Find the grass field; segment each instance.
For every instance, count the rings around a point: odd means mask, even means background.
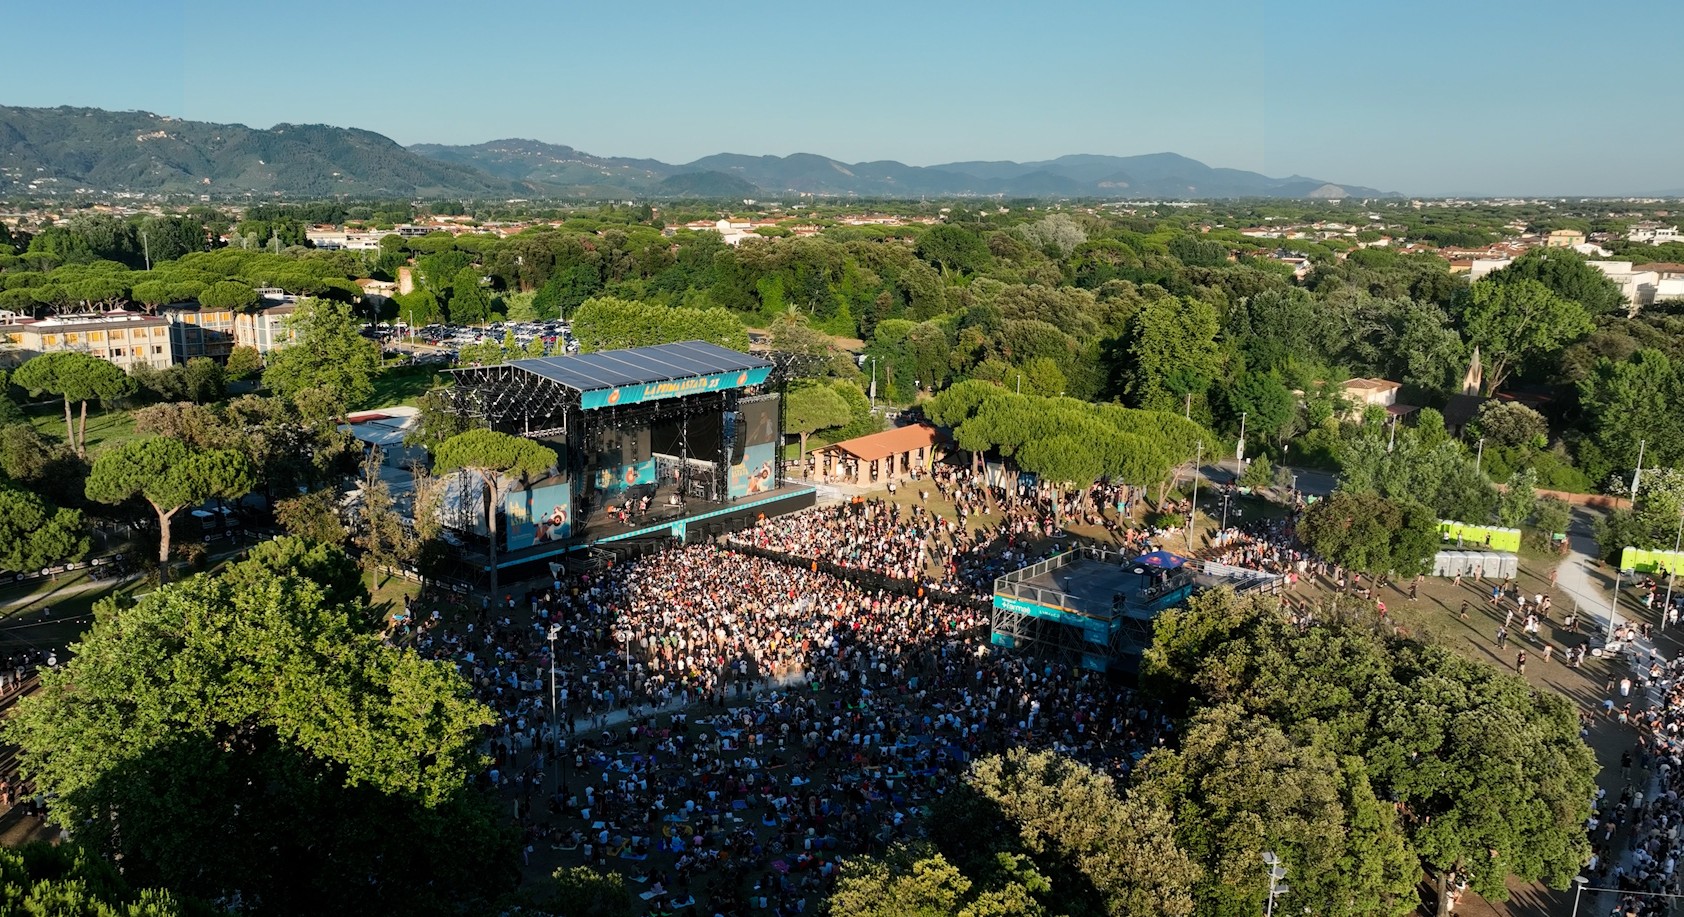
[[[120,410],[100,410],[91,404],[86,429],[86,448],[91,453],[104,445],[122,443],[136,436],[131,412]],[[30,422],[43,435],[68,443],[61,406],[58,410],[31,410]],[[72,418],[79,423],[79,412]]]
[[[374,377],[374,391],[364,408],[374,408],[417,404],[421,396],[436,384],[436,377],[440,374],[438,368],[433,366],[401,366],[384,369]]]

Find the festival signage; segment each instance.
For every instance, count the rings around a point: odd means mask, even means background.
[[[656,400],[681,397],[746,387],[765,383],[771,367],[757,367],[750,369],[711,374],[683,379],[644,383],[582,392],[581,407],[586,410],[627,405]]]

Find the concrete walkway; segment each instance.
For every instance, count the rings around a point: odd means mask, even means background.
[[[1590,519],[1576,511],[1568,528],[1569,552],[1556,567],[1557,587],[1572,599],[1575,610],[1585,623],[1581,630],[1605,638],[1610,629],[1609,620],[1610,585],[1608,573],[1601,569],[1597,560],[1598,546],[1590,534]],[[1600,623],[1595,627],[1589,626],[1593,620]]]

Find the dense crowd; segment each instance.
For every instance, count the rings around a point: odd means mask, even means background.
[[[1684,656],[1669,662],[1653,654],[1637,663],[1636,691],[1641,695],[1646,687],[1659,694],[1659,702],[1634,712],[1630,701],[1616,708],[1619,716],[1635,724],[1639,734],[1635,747],[1621,756],[1623,789],[1611,806],[1605,798],[1589,828],[1596,855],[1587,871],[1602,883],[1627,891],[1678,895],[1681,891],[1677,865],[1684,848],[1684,678]],[[1666,913],[1668,899],[1622,895],[1616,914],[1648,915]],[[1628,698],[1633,689],[1630,677],[1621,680],[1618,690]],[[1623,846],[1615,837],[1625,829]]]
[[[522,603],[511,597],[460,627],[424,627],[417,641],[425,653],[455,660],[501,720],[487,750],[494,762],[484,779],[514,797],[527,854],[604,867],[612,860],[656,909],[704,903],[703,913],[796,913],[818,902],[842,853],[872,850],[920,831],[917,815],[930,800],[949,789],[975,757],[1017,746],[1057,749],[1121,776],[1166,738],[1170,723],[1156,708],[1096,673],[986,650],[984,612],[924,596],[864,588],[851,580],[711,546],[692,545],[535,591]],[[555,626],[557,735],[548,730],[550,626]]]
[[[1043,553],[1067,539],[1066,526],[1085,525],[1107,531],[1115,543],[1150,551],[1146,533],[1126,525],[1133,492],[1127,487],[1101,482],[1086,490],[1064,494],[1038,487],[990,484],[982,473],[964,467],[941,465],[928,476],[909,482],[919,501],[912,505],[878,498],[862,499],[761,521],[754,527],[729,537],[732,543],[852,570],[867,571],[959,595],[984,598],[991,594],[995,579],[1032,561],[1039,547]],[[934,511],[932,500],[952,505],[952,516]]]

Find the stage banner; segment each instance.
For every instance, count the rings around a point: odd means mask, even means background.
[[[568,539],[571,531],[571,487],[565,479],[550,478],[524,489],[510,492],[505,499],[504,525],[507,550],[514,550]]]
[[[747,446],[739,462],[731,466],[728,490],[730,498],[737,499],[770,491],[776,487],[773,469],[776,453],[776,444],[764,443]]]
[[[686,379],[656,382],[583,392],[581,396],[581,407],[586,410],[615,406],[629,405],[648,401],[680,397],[758,385],[766,382],[771,367],[758,367],[741,371],[718,373]]]
[[[599,469],[596,473],[595,483],[597,491],[607,493],[617,493],[636,486],[656,483],[656,463],[654,458],[635,463]]]

